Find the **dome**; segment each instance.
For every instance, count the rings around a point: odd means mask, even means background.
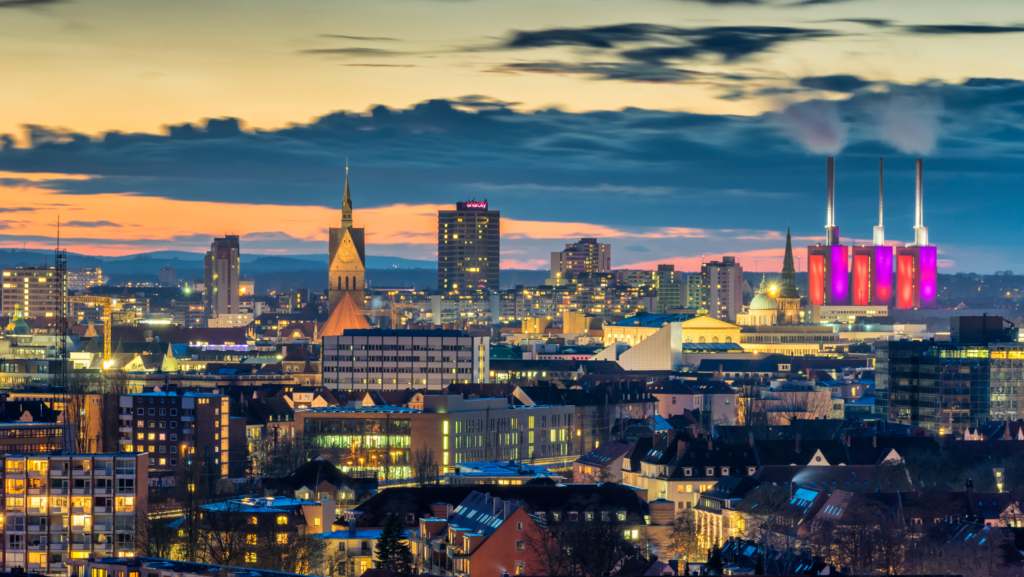
[[[776,299],[771,296],[767,280],[763,277],[759,290],[750,303],[749,310],[753,311],[757,310],[762,311],[771,311],[778,310],[778,304]]]

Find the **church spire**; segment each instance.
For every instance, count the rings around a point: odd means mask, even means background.
[[[781,277],[780,297],[785,298],[799,298],[799,294],[796,287],[796,272],[794,264],[790,227],[787,224],[787,231],[785,253]]]
[[[342,206],[342,227],[343,229],[352,227],[352,204],[350,192],[348,171],[349,171],[348,163],[346,158],[346,173],[344,194]]]

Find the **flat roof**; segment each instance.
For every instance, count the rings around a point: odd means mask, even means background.
[[[152,392],[128,394],[124,396],[139,397],[222,397],[227,396],[220,394],[190,391],[181,392],[175,391],[163,391],[157,392]]]

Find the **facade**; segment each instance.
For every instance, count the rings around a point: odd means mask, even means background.
[[[482,289],[497,290],[499,286],[500,254],[500,211],[490,210],[487,202],[468,201],[456,203],[456,210],[439,210],[438,215],[438,276],[437,291],[448,292],[469,289]]]
[[[345,294],[349,294],[358,309],[365,308],[365,248],[364,229],[353,227],[352,204],[348,177],[346,168],[346,178],[342,209],[342,220],[340,228],[330,228],[329,249],[329,279],[328,292],[329,310],[333,312]]]
[[[839,341],[839,334],[834,326],[748,326],[743,328],[738,340],[744,352],[753,353],[772,353],[793,356],[814,355],[834,348]]]
[[[582,273],[611,273],[611,248],[609,244],[598,243],[596,238],[582,238],[579,242],[566,245],[565,249],[559,252],[551,252],[551,259],[550,277],[546,284],[561,285],[578,276]]]
[[[673,264],[659,264],[656,272],[658,305],[658,310],[663,313],[672,310],[686,308],[687,303],[685,282],[682,277],[682,273],[675,270]]]
[[[239,314],[239,280],[240,252],[239,237],[235,235],[228,235],[222,238],[215,238],[204,260],[204,283],[205,287],[204,298],[205,315],[207,319],[222,315]]]
[[[172,301],[172,322],[177,325],[187,328],[199,327],[203,326],[204,307],[203,303],[196,301],[178,301]]]
[[[226,566],[207,563],[177,561],[161,558],[144,557],[124,558],[102,557],[98,556],[94,559],[82,558],[69,560],[69,567],[65,568],[70,577],[138,577],[142,575],[146,577],[223,577],[227,575],[243,575],[247,577],[305,577],[307,576],[276,571],[272,571],[249,567]]]
[[[64,431],[62,423],[34,422],[13,422],[11,423],[0,423],[0,454],[38,454],[62,451],[70,448],[70,443],[65,443]]]
[[[422,409],[388,406],[364,406],[360,403],[344,406],[316,408],[295,411],[295,436],[302,436],[311,447],[326,455],[343,471],[376,471],[383,479],[403,479],[415,476],[416,456],[431,452],[438,474],[453,472],[457,463],[532,460],[536,462],[571,462],[574,406],[544,406],[522,407],[510,406],[505,398],[464,399],[459,395],[424,395]]]
[[[657,381],[648,386],[648,391],[656,397],[659,415],[666,419],[679,415],[700,412],[701,426],[706,430],[711,430],[713,425],[726,426],[739,424],[739,393],[722,381],[702,382],[688,382],[679,380]]]
[[[107,279],[103,276],[101,268],[97,267],[82,267],[84,268],[72,269],[67,270],[67,291],[81,292],[91,287],[105,284]]]
[[[808,290],[810,303],[817,305],[844,305],[849,303],[849,247],[839,243],[839,228],[835,223],[834,198],[834,158],[828,157],[827,162],[827,193],[826,236],[825,243],[808,247]]]
[[[391,390],[411,388],[438,390],[450,384],[479,383],[489,382],[490,367],[489,352],[491,340],[487,337],[471,337],[461,331],[439,330],[428,331],[355,329],[346,331],[343,335],[323,337],[323,384],[331,389],[342,390]]]
[[[562,475],[555,473],[544,467],[521,462],[503,461],[495,462],[479,462],[457,463],[454,472],[446,475],[444,483],[448,485],[521,485],[537,478],[546,478],[556,483],[562,483],[566,481]]]
[[[812,324],[851,323],[858,317],[888,316],[889,312],[888,306],[882,305],[856,305],[830,306],[810,305],[805,311],[805,319]]]
[[[758,291],[753,298],[746,312],[737,315],[737,324],[744,326],[773,326],[779,323],[779,305],[776,297],[779,288],[775,285],[769,285],[764,275]]]
[[[57,315],[58,300],[60,288],[56,272],[53,268],[43,267],[33,267],[29,268],[20,268],[2,269],[2,307],[0,307],[0,314],[10,316],[17,312],[24,318],[45,317],[53,317]]]
[[[691,274],[686,277],[685,282],[685,288],[686,308],[695,310],[700,308],[702,304],[702,275],[698,274]]]
[[[2,569],[8,571],[18,566],[28,571],[49,574],[65,574],[64,561],[94,557],[133,557],[147,545],[135,541],[136,527],[146,523],[148,489],[147,454],[115,454],[31,455],[8,455],[4,457],[3,480],[4,500],[2,534],[4,551]]]
[[[914,244],[896,249],[896,272],[897,280],[896,309],[927,309],[936,308],[937,286],[937,247],[929,244],[928,229],[923,223],[923,159],[916,159],[916,190]]]
[[[240,464],[244,464],[245,427],[243,419],[236,419],[235,428],[230,421],[229,397],[210,393],[168,391],[122,395],[120,401],[120,443],[122,452],[144,451],[148,453],[148,464],[151,476],[170,477],[177,471],[180,460],[186,453],[203,462],[210,479],[227,478],[231,475],[232,455]]]
[[[702,298],[701,306],[711,318],[734,323],[738,314],[742,311],[743,301],[743,273],[741,265],[731,256],[724,256],[721,261],[714,261],[701,264],[701,276]]]

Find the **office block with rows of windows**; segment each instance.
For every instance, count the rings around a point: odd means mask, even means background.
[[[86,559],[90,557],[127,557],[136,555],[135,531],[137,524],[145,522],[148,485],[147,454],[15,455],[3,456],[2,483],[4,509],[1,528],[4,571],[20,566],[30,572],[49,574],[66,573],[65,559]]]

